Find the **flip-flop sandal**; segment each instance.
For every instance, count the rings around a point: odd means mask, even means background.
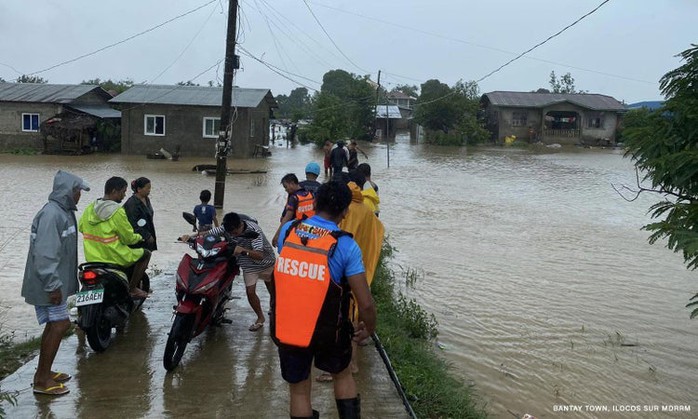
[[[55,386],[45,387],[45,388],[34,386],[33,393],[37,394],[50,395],[63,395],[69,393],[70,390],[66,387],[65,387],[63,383],[59,383],[59,384]]]
[[[52,377],[55,382],[59,383],[63,383],[68,381],[72,379],[72,376],[69,374],[61,372],[58,372],[52,371],[53,377]]]
[[[264,325],[264,323],[260,323],[258,322],[253,324],[247,329],[250,331],[257,331],[263,327]]]

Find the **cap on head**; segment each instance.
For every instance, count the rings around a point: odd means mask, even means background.
[[[305,169],[305,173],[310,173],[315,175],[318,176],[320,175],[320,167],[318,163],[314,162],[311,162],[306,165]]]

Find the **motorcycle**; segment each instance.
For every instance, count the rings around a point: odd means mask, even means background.
[[[112,342],[112,328],[123,328],[131,313],[139,308],[145,300],[132,298],[129,291],[129,275],[132,274],[132,269],[124,269],[120,266],[98,262],[89,262],[79,265],[79,281],[82,289],[76,295],[76,306],[78,310],[78,327],[84,331],[90,347],[97,352],[104,352]],[[150,283],[146,273],[141,283]]]
[[[176,271],[176,291],[177,305],[174,306],[173,321],[166,343],[162,366],[168,371],[174,370],[179,364],[189,342],[204,331],[210,324],[219,325],[224,322],[225,305],[231,298],[232,281],[239,273],[239,267],[233,253],[237,244],[234,238],[226,234],[225,236],[208,235],[192,237],[188,240],[189,247],[196,252],[196,258],[185,252]],[[183,212],[183,218],[196,227],[196,217],[192,214]],[[251,233],[241,236],[247,238],[256,238],[258,233]],[[252,219],[240,216],[244,219]]]

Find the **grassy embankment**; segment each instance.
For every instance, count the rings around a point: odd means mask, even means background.
[[[393,367],[417,417],[422,418],[483,418],[487,416],[482,402],[477,400],[471,387],[467,386],[464,381],[449,374],[449,364],[436,353],[435,339],[438,332],[435,317],[424,310],[413,300],[406,298],[396,290],[396,274],[387,266],[393,250],[387,242],[383,249],[378,267],[371,288],[377,305],[378,315],[377,333],[391,361]],[[414,282],[414,274],[407,273],[408,286]]]

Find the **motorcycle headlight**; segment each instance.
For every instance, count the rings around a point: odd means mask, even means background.
[[[221,248],[219,247],[215,247],[210,249],[206,249],[205,247],[200,244],[197,244],[196,249],[197,253],[203,257],[206,258],[210,257],[215,256],[219,253]]]
[[[182,278],[178,272],[175,273],[176,283],[183,288],[186,288],[186,286]]]

